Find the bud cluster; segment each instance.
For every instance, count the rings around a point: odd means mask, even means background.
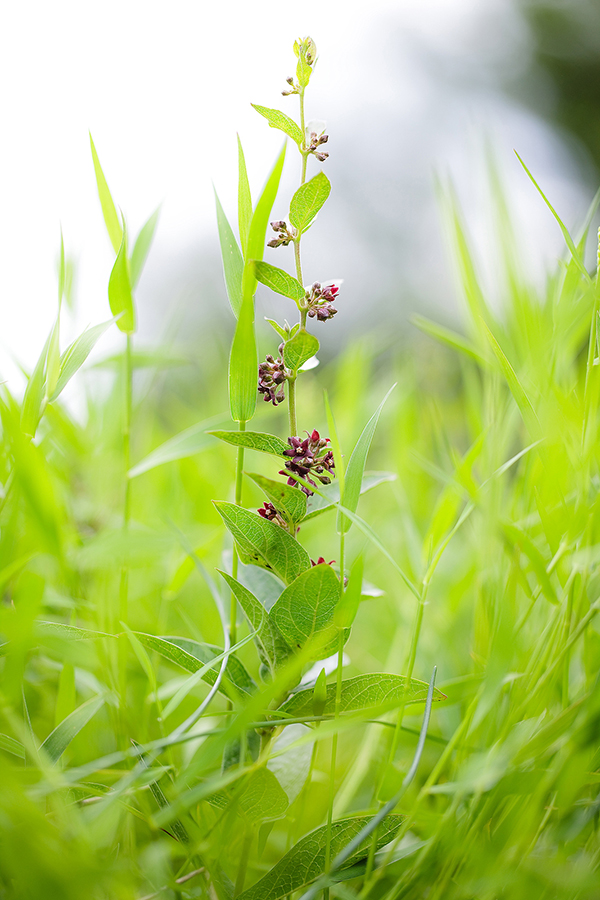
[[[296,235],[292,227],[288,228],[286,221],[278,221],[270,222],[271,227],[278,235],[278,237],[273,239],[267,243],[267,246],[274,248],[281,246],[286,246],[295,240]]]
[[[329,154],[325,152],[318,151],[318,147],[328,142],[328,135],[324,133],[320,134],[314,131],[309,134],[307,142],[307,148],[308,152],[314,154],[319,161],[323,162],[328,158]]]
[[[262,507],[257,510],[258,514],[262,517],[277,524],[281,527],[287,530],[288,525],[272,503],[265,501]]]
[[[264,402],[270,401],[275,407],[285,399],[284,388],[286,377],[284,362],[281,358],[275,359],[272,355],[267,354],[265,362],[260,363],[258,371],[258,392],[264,395]],[[281,352],[283,345],[281,345],[280,352]]]
[[[281,92],[283,96],[287,96],[300,93],[300,86],[294,83],[294,79],[291,76],[286,79],[287,84],[290,85],[291,89],[287,90]]]
[[[322,285],[316,281],[306,293],[305,303],[308,309],[308,317],[315,318],[319,321],[325,321],[332,318],[337,313],[337,309],[333,305],[339,292],[339,287],[333,283]]]
[[[281,470],[279,474],[286,475],[292,472],[315,486],[314,478],[322,484],[329,484],[334,473],[334,459],[332,451],[326,448],[330,439],[321,438],[318,431],[314,430],[304,441],[297,437],[288,437],[289,449],[284,452],[289,459],[285,461],[285,470]],[[304,486],[300,487],[307,496],[312,496],[313,492]],[[288,476],[288,485],[297,485],[294,478]]]

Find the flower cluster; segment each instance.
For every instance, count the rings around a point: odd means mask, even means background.
[[[276,522],[279,526],[287,530],[287,524],[271,502],[265,501],[262,507],[257,510],[258,514],[267,520]]]
[[[285,469],[280,471],[281,475],[295,474],[312,484],[316,486],[315,478],[322,484],[329,484],[334,473],[334,459],[332,451],[326,448],[330,439],[321,438],[318,431],[314,430],[304,441],[297,437],[288,437],[289,449],[284,452],[289,459],[285,461]],[[302,485],[301,489],[308,496],[312,496],[313,492],[309,488]],[[294,485],[298,484],[294,478],[288,476],[288,485]]]
[[[328,158],[329,154],[325,152],[318,151],[318,147],[323,144],[327,143],[328,139],[328,135],[324,133],[319,134],[315,131],[311,131],[308,137],[307,144],[307,152],[314,154],[319,161],[323,162]]]
[[[275,221],[270,223],[271,227],[278,235],[278,237],[273,239],[267,243],[267,246],[274,248],[281,246],[287,246],[290,242],[294,241],[296,236],[293,229],[289,229],[285,221]]]
[[[333,565],[335,562],[335,560],[331,560],[328,564],[324,557],[318,557],[317,561],[315,563],[315,561],[311,559],[311,566],[314,567],[321,564]]]
[[[333,283],[325,285],[315,282],[306,293],[305,302],[308,308],[308,316],[312,318],[316,317],[318,321],[325,321],[332,318],[336,314],[337,309],[333,307],[333,303],[336,299],[339,292],[339,287]]]
[[[269,400],[275,407],[285,399],[284,390],[284,384],[286,379],[285,368],[282,358],[273,359],[275,358],[270,354],[266,356],[266,360],[259,365],[258,374],[258,392],[264,395],[264,401],[269,403]]]

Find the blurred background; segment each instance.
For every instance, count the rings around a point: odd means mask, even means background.
[[[61,225],[68,255],[74,261],[76,307],[64,324],[62,346],[84,326],[108,318],[107,283],[113,259],[97,199],[87,133],[92,133],[113,195],[135,233],[157,205],[163,209],[155,243],[138,290],[141,343],[156,344],[167,336],[185,354],[203,354],[208,340],[228,343],[233,325],[222,282],[214,211],[213,182],[231,219],[235,219],[236,129],[245,147],[253,190],[257,194],[282,140],[250,107],[252,101],[297,115],[297,98],[279,95],[294,67],[292,44],[296,36],[312,34],[320,58],[307,100],[309,117],[327,120],[330,159],[323,165],[333,184],[332,198],[303,246],[307,280],[345,278],[334,342],[344,330],[385,332],[384,344],[396,344],[416,339],[407,317],[415,310],[449,323],[459,319],[459,307],[436,194],[436,180],[454,180],[475,244],[486,260],[484,278],[494,296],[494,235],[485,213],[489,192],[486,161],[493,155],[518,222],[521,250],[532,280],[543,281],[547,265],[563,252],[560,232],[511,151],[518,150],[570,228],[580,222],[597,186],[600,163],[600,2],[596,0],[371,0],[368,4],[345,0],[281,4],[227,0],[222,2],[106,0],[100,9],[75,0],[37,1],[6,6],[0,34],[4,136],[1,148],[2,235],[0,241],[3,305],[1,374],[14,390],[37,358],[55,316],[57,260]],[[275,218],[286,216],[288,198],[298,179],[298,160],[290,152]],[[113,328],[96,352],[96,359],[121,345]],[[267,251],[269,261],[291,267],[288,250]],[[270,297],[259,298],[259,315],[277,312]],[[212,338],[200,325],[213,319]],[[327,355],[327,328],[320,332]]]

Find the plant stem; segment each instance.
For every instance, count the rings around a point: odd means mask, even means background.
[[[236,478],[235,501],[236,505],[240,506],[242,501],[243,481],[244,447],[240,446],[237,450],[236,467]],[[229,628],[231,644],[235,644],[237,640],[237,602],[234,593],[231,591],[230,610],[230,623]],[[237,547],[234,541],[233,551],[232,568],[232,577],[237,580],[239,560]],[[239,421],[239,431],[244,432],[246,428],[246,421]]]
[[[234,897],[236,897],[243,891],[245,880],[249,856],[254,834],[253,833],[253,828],[249,827],[244,837],[238,869],[234,891]]]
[[[130,446],[131,442],[132,401],[133,389],[132,383],[133,377],[132,354],[132,335],[128,333],[126,337],[126,345],[124,357],[124,405],[123,428],[123,454],[125,478],[123,510],[123,533],[125,538],[129,529],[131,496],[131,481],[128,474],[131,466]],[[128,616],[128,568],[124,563],[120,571],[119,598],[118,616],[120,622],[127,622]],[[126,644],[122,640],[119,644],[118,659],[119,680],[121,696],[125,698],[126,686]]]
[[[290,436],[298,436],[296,409],[296,377],[288,378],[288,401],[289,423],[289,428]]]
[[[325,855],[325,873],[329,870],[331,859],[331,846],[333,811],[335,788],[335,776],[337,756],[338,735],[337,731],[333,734],[330,770],[329,795],[329,802],[327,820],[327,829]],[[339,718],[341,705],[343,658],[344,636],[344,629],[340,627],[338,635],[338,655],[336,677],[335,718]],[[345,534],[342,530],[340,537],[340,600],[343,596],[344,590],[344,566],[345,544]],[[329,900],[329,888],[324,888],[323,893],[324,900]]]

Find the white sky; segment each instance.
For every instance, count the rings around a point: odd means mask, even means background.
[[[187,245],[215,231],[212,178],[227,209],[235,210],[236,130],[244,140],[252,181],[259,186],[282,139],[250,108],[250,101],[295,112],[295,98],[280,98],[285,77],[294,72],[293,39],[310,33],[317,43],[320,59],[311,90],[311,107],[317,118],[333,108],[336,118],[351,117],[353,110],[370,102],[406,112],[407,98],[391,95],[382,58],[364,52],[365,42],[385,16],[400,16],[409,28],[428,34],[434,46],[460,41],[474,16],[506,4],[499,0],[318,0],[285,3],[261,0],[162,0],[62,0],[27,2],[6,4],[0,23],[0,75],[4,136],[0,149],[0,288],[3,292],[0,373],[15,378],[11,355],[29,367],[35,361],[52,323],[56,306],[56,263],[61,223],[67,251],[78,259],[78,323],[66,323],[63,346],[77,328],[109,317],[106,287],[114,255],[105,234],[96,193],[88,141],[91,129],[114,199],[123,210],[134,234],[159,202],[164,203],[155,252],[163,257],[183,242]],[[434,149],[444,164],[444,146]]]

